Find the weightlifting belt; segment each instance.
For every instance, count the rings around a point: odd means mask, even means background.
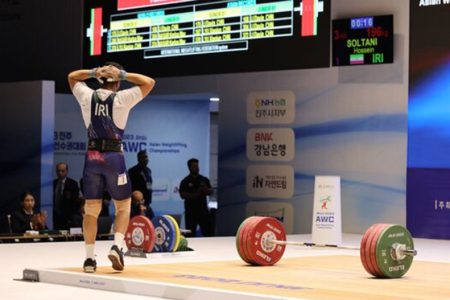
[[[122,141],[120,140],[108,139],[90,139],[88,143],[88,150],[94,150],[102,152],[121,152],[122,150]]]

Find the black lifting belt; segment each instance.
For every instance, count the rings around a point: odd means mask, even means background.
[[[88,150],[96,150],[102,152],[121,152],[122,150],[122,141],[120,140],[106,139],[90,139],[88,143]]]

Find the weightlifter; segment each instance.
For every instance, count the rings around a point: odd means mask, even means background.
[[[123,254],[121,250],[130,215],[131,186],[124,159],[122,148],[122,138],[130,110],[150,93],[155,83],[154,79],[140,74],[126,72],[120,64],[113,62],[107,62],[104,66],[92,69],[84,69],[71,72],[68,76],[69,85],[81,108],[82,117],[87,130],[89,140],[85,160],[83,175],[83,193],[86,199],[85,212],[83,223],[83,234],[85,242],[86,258],[83,265],[84,272],[91,273],[96,272],[96,264],[94,249],[97,231],[97,219],[102,207],[102,196],[105,188],[113,198],[115,207],[114,243],[110,250],[108,257],[111,261],[114,270],[122,271],[124,267]],[[90,88],[83,82],[90,78],[96,78],[101,83],[101,87],[96,90]],[[136,86],[119,91],[121,80],[126,80]]]

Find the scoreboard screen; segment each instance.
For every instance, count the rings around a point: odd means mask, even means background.
[[[134,72],[150,73],[156,77],[239,72],[329,67],[329,48],[330,0],[223,0],[219,1],[171,0],[84,0],[84,12],[83,65],[88,68],[101,65],[106,61],[117,61]]]
[[[361,17],[333,20],[332,25],[332,66],[338,66],[374,64],[393,63],[393,15],[384,15],[382,16],[373,16]]]

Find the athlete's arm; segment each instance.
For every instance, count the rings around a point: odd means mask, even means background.
[[[72,90],[76,83],[85,81],[85,80],[89,78],[93,78],[108,77],[106,76],[108,73],[103,66],[98,68],[90,69],[83,69],[74,71],[68,74],[68,80],[71,90]]]
[[[141,74],[135,73],[127,73],[125,80],[126,80],[134,84],[139,87],[142,93],[143,98],[145,98],[150,92],[153,88],[155,84],[155,80],[152,78]]]
[[[143,98],[147,96],[153,88],[155,84],[155,80],[152,78],[141,74],[135,73],[130,73],[123,71],[125,70],[120,70],[114,66],[106,66],[103,71],[105,72],[106,77],[110,78],[114,81],[121,80],[125,80],[130,82],[139,87],[141,91]]]

